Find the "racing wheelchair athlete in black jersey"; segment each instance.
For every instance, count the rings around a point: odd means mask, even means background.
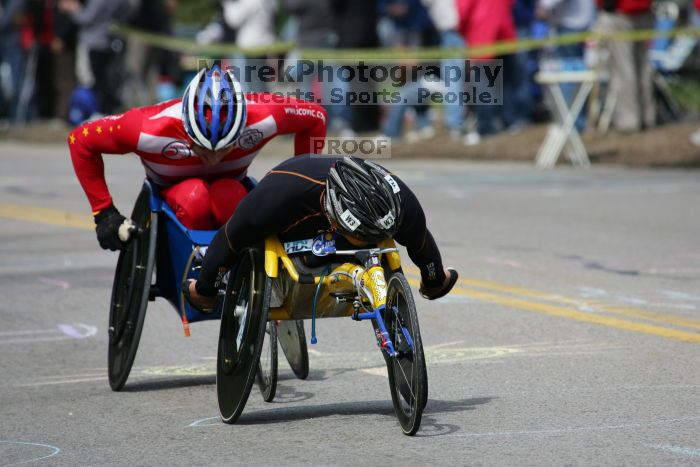
[[[258,368],[263,337],[268,320],[315,318],[317,311],[320,316],[351,316],[356,320],[370,319],[387,364],[395,409],[405,434],[413,434],[418,428],[423,408],[427,402],[427,377],[414,302],[393,241],[405,246],[412,261],[419,267],[421,275],[420,295],[432,300],[447,295],[458,279],[457,271],[443,266],[440,252],[426,224],[424,212],[414,193],[398,178],[379,165],[358,159],[306,155],[287,160],[270,171],[241,203],[232,217],[215,235],[204,258],[198,280],[191,280],[183,284],[183,293],[191,305],[200,309],[214,309],[219,293],[223,302],[217,373],[217,390],[222,420],[234,423],[245,405]],[[354,262],[337,264],[336,255],[354,255]],[[322,296],[333,298],[333,303],[316,310]],[[297,252],[306,252],[305,260],[295,262],[289,259]],[[305,297],[312,302],[292,303],[289,297]],[[313,317],[301,310],[313,308]],[[304,287],[316,293],[304,295]]]

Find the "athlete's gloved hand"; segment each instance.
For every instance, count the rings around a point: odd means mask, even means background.
[[[423,298],[430,300],[434,300],[442,297],[448,293],[454,286],[458,278],[458,274],[456,270],[448,267],[449,268],[445,268],[445,279],[441,284],[431,285],[427,285],[421,282],[419,292]]]
[[[94,216],[96,227],[96,232],[99,244],[104,249],[108,249],[111,251],[120,250],[128,239],[135,227],[131,220],[122,216],[116,208],[112,205],[104,209]]]
[[[187,279],[181,286],[181,290],[188,303],[193,307],[203,313],[210,313],[214,310],[216,303],[216,298],[217,290],[214,288],[208,287],[194,279]]]

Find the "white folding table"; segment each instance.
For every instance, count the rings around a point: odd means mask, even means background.
[[[540,147],[536,159],[536,165],[541,168],[553,168],[562,152],[566,149],[566,154],[571,163],[578,166],[587,167],[591,165],[588,154],[576,128],[575,123],[595,83],[599,78],[598,73],[590,70],[583,71],[545,71],[535,74],[535,80],[547,88],[551,96],[553,122],[550,126],[545,140]],[[570,107],[567,103],[561,89],[561,84],[575,83],[579,85]]]

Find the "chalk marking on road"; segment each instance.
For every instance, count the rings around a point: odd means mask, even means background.
[[[25,442],[16,441],[0,440],[0,444],[12,444],[24,446],[34,446],[43,448],[47,448],[53,451],[49,454],[44,456],[32,458],[27,460],[12,463],[8,464],[2,464],[2,467],[6,467],[24,464],[41,460],[49,458],[55,456],[62,450],[55,446],[45,444]]]
[[[487,257],[483,259],[486,263],[505,266],[517,269],[523,269],[524,267],[522,264],[514,260],[497,258],[493,257]]]
[[[34,380],[45,380],[49,381],[52,380],[78,378],[84,378],[102,376],[106,375],[106,369],[97,369],[92,371],[84,373],[65,375],[67,374],[55,375],[50,375],[42,376],[38,378],[34,378]]]
[[[209,417],[195,421],[186,426],[187,428],[196,427],[205,427],[210,426],[221,425],[221,418],[217,416],[218,417]]]
[[[28,383],[16,385],[16,387],[31,387],[46,386],[68,384],[72,384],[85,382],[104,381],[108,380],[106,376],[99,376],[101,377],[82,378],[74,379],[70,379],[55,381],[48,381],[32,383]]]
[[[700,417],[695,416],[691,417],[685,417],[673,419],[658,420],[646,422],[621,424],[615,425],[606,425],[575,427],[569,427],[553,428],[534,430],[497,431],[474,433],[464,433],[443,435],[443,437],[479,437],[502,436],[537,435],[544,435],[581,432],[590,431],[599,431],[625,429],[643,428],[657,425],[688,422],[700,420]]]
[[[94,336],[97,334],[97,327],[81,324],[77,324],[73,325],[69,324],[59,324],[58,327],[61,332],[65,335],[75,339],[81,339]]]
[[[208,365],[196,364],[192,364],[190,365],[167,366],[142,368],[138,369],[138,375],[143,376],[208,376],[214,374],[212,367]]]
[[[320,356],[324,355],[323,353],[313,348],[309,347],[307,349],[308,354],[316,356]]]
[[[45,284],[57,286],[65,290],[69,289],[72,285],[70,283],[65,281],[51,278],[43,277],[39,277],[38,280],[43,283]]]
[[[387,370],[386,366],[379,366],[381,367],[367,368],[361,369],[360,371],[367,374],[374,376],[379,376],[383,377],[388,378]]]
[[[679,446],[669,445],[664,445],[646,444],[646,446],[659,450],[661,450],[690,457],[700,457],[700,449]]]
[[[700,301],[700,296],[692,294],[686,292],[671,290],[662,290],[661,293],[666,297],[670,299],[677,300],[683,300]]]
[[[44,330],[31,330],[9,331],[4,331],[0,332],[0,337],[11,336],[33,335],[38,334],[52,334],[56,333],[56,329],[48,329]]]
[[[67,211],[23,205],[4,203],[0,203],[0,217],[24,221],[46,224],[63,227],[68,227],[86,230],[94,230],[94,221],[90,216]]]
[[[65,336],[53,336],[51,337],[33,337],[21,339],[0,340],[0,345],[15,344],[28,344],[41,342],[45,342],[64,341],[72,338]]]
[[[432,346],[431,347],[432,349],[436,349],[440,348],[447,347],[463,343],[468,341],[462,340],[458,341],[456,341],[443,343]]]
[[[551,394],[556,395],[560,393],[593,392],[612,392],[619,393],[623,391],[635,391],[633,392],[646,391],[652,392],[659,391],[663,392],[676,391],[690,391],[697,392],[699,385],[679,384],[665,384],[661,385],[623,385],[601,386],[566,386],[562,387],[558,385],[542,386],[535,389],[501,392],[498,396],[525,396],[529,398],[531,394]]]
[[[72,339],[82,339],[95,336],[97,333],[97,327],[83,324],[60,324],[54,329],[27,330],[15,331],[5,331],[0,334],[0,345],[5,344],[16,344],[42,342],[57,341]],[[9,337],[9,339],[1,339],[4,337]]]

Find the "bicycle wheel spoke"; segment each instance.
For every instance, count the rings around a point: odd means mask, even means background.
[[[415,395],[412,389],[412,381],[409,381],[409,378],[407,377],[405,372],[401,364],[401,362],[397,362],[397,364],[400,370],[404,380],[406,383],[411,395],[411,400],[415,399]]]

